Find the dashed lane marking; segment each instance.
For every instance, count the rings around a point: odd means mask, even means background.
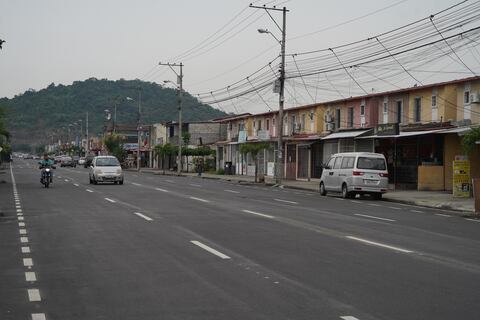
[[[436,213],[435,215],[438,216],[449,218],[453,216],[449,215]]]
[[[372,203],[370,203],[367,205],[377,207],[381,207],[381,205]]]
[[[356,200],[351,200],[352,203],[356,203],[361,204],[361,202]]]
[[[73,185],[77,187],[79,187],[79,184],[75,183]]]
[[[20,237],[20,242],[23,243],[28,243],[29,241],[28,237]]]
[[[41,301],[41,298],[39,289],[28,289],[28,294],[30,303],[31,302],[36,302]]]
[[[401,208],[395,207],[391,207],[389,206],[388,208],[396,210],[401,210]]]
[[[226,192],[239,194],[241,192],[233,190],[225,189],[224,191]]]
[[[141,184],[133,182],[130,184],[137,186],[141,186]]]
[[[195,184],[188,184],[191,186],[198,187],[203,187],[201,185]]]
[[[32,316],[32,320],[46,320],[46,317],[44,313],[37,313],[30,315]]]
[[[351,316],[341,316],[340,318],[344,320],[359,320],[358,318]]]
[[[384,218],[374,216],[359,214],[355,214],[353,215],[358,216],[372,219],[376,219],[384,221],[395,222],[396,220]]]
[[[242,210],[243,212],[259,216],[266,218],[272,219],[276,218],[273,216],[264,214],[249,210]]]
[[[222,259],[231,259],[230,257],[208,246],[198,241],[194,240],[191,241],[191,243],[201,248]]]
[[[68,179],[64,179],[65,182],[69,182],[69,180]]]
[[[167,182],[172,183],[176,183],[174,181],[170,180],[164,180]]]
[[[163,192],[168,192],[170,191],[160,188],[155,188],[155,190]]]
[[[38,279],[36,279],[36,275],[35,272],[25,272],[25,277],[27,282],[34,282]]]
[[[480,220],[475,219],[465,218],[465,220],[466,220],[479,223],[480,221]]]
[[[27,230],[25,229],[19,229],[19,234],[22,235],[26,235],[27,234]]]
[[[412,253],[413,251],[389,245],[360,238],[352,236],[345,236],[346,238],[357,241],[367,244],[380,247],[389,249],[400,252],[405,253]]]
[[[410,210],[411,212],[418,213],[425,213],[423,211],[415,210]]]
[[[33,262],[32,258],[23,258],[23,263],[25,267],[31,267],[33,266]]]
[[[26,246],[28,247],[21,247],[21,252],[25,254],[30,253],[31,253],[30,247]]]
[[[209,203],[210,201],[205,199],[194,197],[190,196],[192,197],[189,197],[190,199],[203,202],[205,203]]]
[[[24,228],[25,227],[25,223],[24,222],[20,222],[19,221],[18,226]]]
[[[20,221],[24,221],[24,217],[23,216],[19,216],[16,218]]]
[[[138,212],[134,212],[134,214],[148,221],[153,221],[153,219],[143,214]]]
[[[104,198],[105,200],[111,202],[112,203],[116,203],[116,201],[112,199],[108,198]]]
[[[298,204],[298,202],[286,200],[280,199],[273,199],[278,202],[282,202],[292,204]]]
[[[85,190],[88,192],[93,193],[95,191],[88,189]]]

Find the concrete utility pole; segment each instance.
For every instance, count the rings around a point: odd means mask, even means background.
[[[139,87],[138,90],[138,107],[137,126],[137,136],[138,140],[137,153],[137,171],[140,171],[140,163],[141,159],[140,152],[140,147],[141,141],[140,128],[141,108],[141,87]]]
[[[159,62],[159,65],[165,66],[169,66],[172,71],[177,75],[178,95],[178,109],[179,135],[179,139],[178,141],[179,151],[177,169],[178,175],[180,175],[182,170],[182,146],[183,142],[182,135],[182,105],[183,83],[183,63],[175,64],[177,63],[163,63]],[[172,68],[174,67],[179,67],[179,74]]]
[[[261,9],[265,10],[276,25],[282,34],[282,39],[280,42],[270,31],[261,29],[257,30],[261,33],[270,33],[277,41],[281,46],[281,50],[280,54],[281,58],[279,83],[280,81],[279,102],[279,109],[277,123],[277,132],[278,136],[277,139],[277,155],[275,163],[275,178],[276,184],[281,184],[283,176],[283,166],[284,162],[283,149],[283,119],[284,99],[285,77],[285,53],[286,31],[286,13],[290,11],[283,7],[282,9],[274,7],[258,6],[254,6],[250,4],[251,8]],[[281,28],[271,15],[270,15],[269,10],[274,11],[282,11],[283,15],[283,23]]]
[[[89,115],[87,110],[86,115],[86,146],[85,151],[86,149],[85,155],[86,157],[89,153]]]

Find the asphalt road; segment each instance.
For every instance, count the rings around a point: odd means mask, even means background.
[[[448,212],[367,199],[344,200],[338,197],[321,197],[315,193],[226,182],[215,180],[127,172],[124,185],[89,185],[87,168],[57,168],[52,188],[46,189],[39,184],[39,172],[34,161],[16,160],[11,169],[0,176],[7,183],[0,183],[0,319],[273,319],[340,319],[347,320],[480,319],[480,222],[456,216]]]

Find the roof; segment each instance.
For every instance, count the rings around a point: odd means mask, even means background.
[[[354,138],[366,133],[370,131],[371,130],[364,130],[360,131],[352,131],[336,132],[322,138],[320,139],[323,140],[337,139],[346,138]]]
[[[375,135],[358,137],[357,139],[370,139],[375,138],[379,139],[386,138],[401,138],[415,136],[428,134],[437,133],[441,133],[446,130],[442,129],[438,129],[436,130],[432,130],[412,131],[403,131],[398,135]]]

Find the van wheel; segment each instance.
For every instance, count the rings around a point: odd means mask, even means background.
[[[346,184],[343,184],[342,187],[342,197],[345,199],[352,198],[352,196],[351,192],[348,192],[348,189]]]
[[[382,198],[382,193],[373,193],[372,195],[373,199],[377,200],[381,200]]]
[[[323,182],[321,182],[320,185],[320,194],[321,196],[325,196],[327,195],[327,191],[326,190]]]

